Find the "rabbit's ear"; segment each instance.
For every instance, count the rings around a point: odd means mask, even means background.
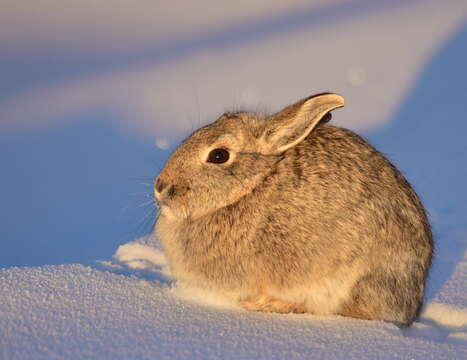
[[[285,151],[301,142],[331,110],[344,106],[344,100],[342,96],[332,93],[324,93],[309,97],[285,108],[269,118],[260,139],[263,152],[269,154],[278,154]]]

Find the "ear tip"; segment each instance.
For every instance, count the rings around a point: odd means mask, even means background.
[[[338,107],[343,107],[345,104],[345,100],[343,96],[339,94],[335,93],[330,93],[331,101],[336,103],[340,106]]]
[[[334,109],[335,108],[343,107],[345,104],[345,100],[343,96],[337,93],[329,92],[323,92],[325,93],[320,93],[309,97],[308,99],[314,99],[319,98],[326,103],[333,104],[335,105]]]

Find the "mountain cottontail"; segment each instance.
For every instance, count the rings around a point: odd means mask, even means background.
[[[365,319],[382,319],[408,326],[417,315],[422,303],[426,276],[431,263],[433,243],[431,229],[421,201],[404,177],[385,157],[352,131],[325,124],[330,118],[330,111],[343,106],[345,101],[339,94],[323,93],[302,100],[273,115],[244,112],[225,113],[213,123],[201,128],[183,142],[171,156],[155,182],[155,195],[161,207],[156,230],[166,252],[174,278],[201,287],[217,290],[234,297],[240,305],[249,310],[289,313],[335,314]]]

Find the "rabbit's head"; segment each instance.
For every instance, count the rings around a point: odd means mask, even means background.
[[[226,113],[214,122],[198,130],[181,144],[171,156],[155,182],[155,195],[160,205],[162,214],[181,219],[196,218],[232,204],[242,197],[252,192],[274,169],[274,163],[280,160],[282,154],[299,143],[308,136],[321,120],[329,120],[329,111],[344,106],[344,100],[339,94],[325,93],[306,98],[272,115],[243,112]]]

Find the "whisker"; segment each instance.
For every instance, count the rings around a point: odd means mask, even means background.
[[[198,89],[196,85],[195,88],[195,96],[197,107],[197,128],[199,128],[201,123],[200,103]]]
[[[137,208],[139,208],[150,205],[154,205],[155,204],[155,200],[153,199],[150,200],[145,202],[137,206]]]
[[[150,228],[151,232],[154,228],[157,217],[158,209],[159,208],[153,207],[146,214],[140,221],[138,227],[137,231],[141,231],[145,229],[151,224]]]
[[[140,185],[150,186],[153,187],[154,185],[154,183],[140,183]]]
[[[149,191],[145,191],[143,192],[139,192],[128,194],[131,196],[139,196],[148,197],[152,197],[154,196],[152,191],[148,192]]]
[[[153,181],[153,177],[151,176],[142,176],[140,177],[128,177],[129,180],[134,181],[143,181],[147,182],[147,181],[151,182]]]

